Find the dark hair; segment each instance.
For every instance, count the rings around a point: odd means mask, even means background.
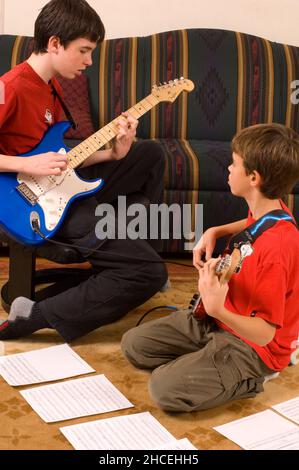
[[[34,42],[34,53],[43,53],[47,52],[48,41],[53,36],[57,36],[60,40],[61,44],[66,48],[71,41],[82,37],[91,40],[89,41],[99,43],[103,41],[105,36],[105,29],[99,16],[89,4],[84,0],[52,0],[45,5],[39,14],[35,23]]]
[[[257,170],[262,179],[260,190],[267,198],[272,199],[280,198],[291,192],[292,188],[299,179],[299,135],[292,129],[280,124],[259,124],[241,130],[232,140],[232,150],[242,158],[247,176]]]

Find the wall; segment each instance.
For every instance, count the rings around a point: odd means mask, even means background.
[[[299,0],[189,0],[185,2],[181,0],[89,0],[90,4],[100,13],[107,30],[107,37],[111,38],[137,35],[143,35],[180,28],[202,27],[235,30],[258,35],[276,41],[299,46],[299,31],[298,24]],[[34,21],[40,9],[48,0],[0,0],[0,15],[1,13],[1,2],[5,4],[3,19],[4,23],[4,33],[9,34],[17,34],[32,35]]]
[[[4,1],[6,0],[0,0],[0,34],[3,33],[4,29]]]

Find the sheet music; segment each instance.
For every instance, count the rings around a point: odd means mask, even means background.
[[[214,427],[214,429],[236,443],[244,449],[249,450],[299,450],[299,427],[270,410],[267,410],[226,424],[221,426]]]
[[[54,422],[118,410],[126,408],[133,407],[132,403],[128,401],[120,391],[103,375],[96,376],[72,380],[56,384],[47,385],[26,390],[20,392],[25,399],[44,421],[49,422]]]
[[[184,438],[179,440],[168,442],[168,443],[161,446],[156,447],[155,451],[156,450],[199,450],[186,438]]]
[[[135,414],[94,421],[60,428],[60,430],[73,446],[76,450],[144,450],[155,449],[156,447],[177,440],[148,412],[144,412]]]
[[[28,352],[10,355],[0,357],[0,373],[9,385],[15,386],[26,385],[57,380],[95,372],[81,357],[66,344],[65,344],[37,350]]]
[[[299,424],[299,397],[297,397],[284,402],[283,402],[274,406],[271,407],[287,418],[293,421],[298,424]]]

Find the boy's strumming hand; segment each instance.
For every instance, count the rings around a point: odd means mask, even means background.
[[[49,175],[60,176],[67,168],[67,162],[68,160],[67,155],[63,155],[58,153],[52,152],[41,154],[28,157],[20,157],[20,171],[26,174],[29,174],[37,176],[51,176]]]
[[[216,266],[220,258],[212,258],[204,264],[203,268],[199,269],[199,274],[198,289],[201,295],[202,300],[205,310],[207,314],[215,318],[219,315],[224,307],[224,304],[228,290],[228,283],[222,284],[221,285],[218,277],[215,272]]]
[[[209,261],[211,259],[215,246],[217,238],[215,228],[211,228],[206,230],[196,245],[193,250],[193,264],[198,270],[204,267],[204,263],[203,258],[205,257],[206,261]]]
[[[118,121],[119,128],[119,132],[113,144],[111,156],[112,160],[119,160],[125,157],[129,151],[135,138],[136,134],[136,130],[138,126],[139,122],[132,116],[126,112],[121,115],[125,118],[120,118]]]

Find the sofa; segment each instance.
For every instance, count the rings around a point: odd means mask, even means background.
[[[203,228],[227,223],[246,216],[247,208],[244,201],[231,195],[227,182],[228,174],[227,168],[231,158],[230,142],[237,130],[257,123],[276,122],[285,124],[299,131],[299,105],[292,104],[290,97],[292,91],[291,82],[299,78],[299,48],[272,42],[256,36],[231,31],[211,29],[191,29],[166,32],[145,37],[122,38],[104,41],[95,51],[92,65],[85,74],[73,80],[60,79],[66,102],[78,124],[78,129],[69,131],[66,137],[69,146],[74,146],[149,94],[153,85],[181,77],[187,77],[195,83],[195,90],[188,94],[182,93],[174,103],[162,103],[142,117],[138,129],[138,139],[155,139],[163,148],[166,159],[165,186],[164,201],[168,204],[203,204]],[[27,58],[32,50],[32,38],[2,34],[0,38],[0,75]],[[286,202],[299,222],[299,183],[287,197]],[[183,252],[185,247],[185,239],[164,240],[164,253]],[[195,219],[193,210],[192,222],[194,231]]]

